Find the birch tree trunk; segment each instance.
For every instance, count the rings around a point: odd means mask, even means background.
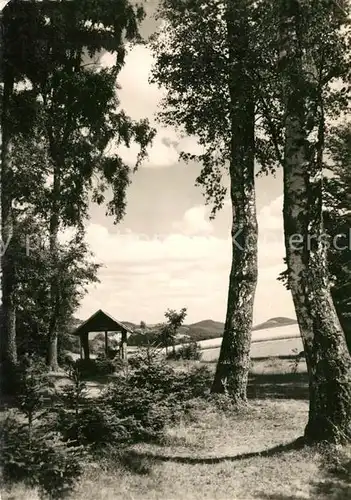
[[[299,146],[303,140],[303,135],[299,121],[292,116],[288,120],[286,132],[286,159],[284,173],[284,223],[286,251],[290,286],[303,342],[309,378],[310,403],[308,423],[305,430],[305,438],[315,441],[326,440],[333,441],[351,439],[351,359],[345,336],[340,324],[332,299],[327,268],[326,247],[323,235],[322,213],[320,204],[322,194],[321,181],[315,183],[305,170],[308,159],[306,155],[306,137],[303,146]]]
[[[231,154],[229,171],[231,184],[232,222],[232,264],[230,273],[226,319],[220,353],[212,389],[213,393],[229,393],[237,403],[245,403],[247,399],[247,388],[250,365],[250,353],[254,298],[257,282],[257,225],[254,178],[254,151],[255,105],[252,86],[245,72],[245,60],[247,53],[247,28],[244,11],[240,27],[234,25],[235,20],[229,13],[228,28],[229,58],[233,63],[230,84],[231,110]]]
[[[2,66],[3,91],[1,117],[1,133],[2,137],[1,152],[1,175],[0,180],[1,212],[1,249],[2,297],[2,319],[1,330],[2,365],[3,371],[2,375],[3,391],[11,392],[11,384],[12,372],[17,362],[16,331],[15,279],[15,267],[13,247],[14,216],[12,205],[12,176],[11,153],[12,139],[10,105],[14,87],[14,81],[10,62],[7,60],[9,47],[6,47],[6,21],[4,16],[1,27],[2,33],[3,57],[0,62]]]
[[[52,159],[54,163],[54,176],[53,181],[51,211],[49,227],[50,249],[52,270],[50,288],[50,314],[47,338],[47,364],[50,370],[57,371],[58,367],[58,322],[60,311],[60,289],[59,266],[58,243],[58,236],[60,224],[59,205],[60,190],[61,186],[60,176],[61,174],[60,153],[57,153],[54,141],[51,134],[50,139],[50,150]]]
[[[285,147],[284,158],[284,224],[286,252],[290,287],[305,351],[309,380],[309,417],[305,432],[306,439],[312,441],[335,441],[351,439],[351,360],[344,333],[340,325],[331,295],[327,264],[327,242],[324,236],[322,210],[322,187],[323,173],[322,169],[323,139],[325,125],[322,112],[312,117],[319,129],[320,139],[316,146],[309,141],[310,128],[306,126],[310,118],[308,102],[304,82],[313,71],[310,66],[306,69],[301,50],[293,47],[289,30],[289,18],[297,26],[299,22],[293,17],[299,15],[298,11],[290,12],[290,17],[283,10],[283,53],[288,59],[286,76],[289,83],[286,94]]]

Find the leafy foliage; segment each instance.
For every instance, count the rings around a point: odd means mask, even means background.
[[[331,243],[328,250],[328,265],[332,286],[331,292],[336,309],[347,340],[349,351],[351,352],[351,234],[351,212],[350,208],[351,190],[351,125],[346,123],[335,128],[330,135],[329,148],[331,158],[333,162],[332,171],[333,177],[324,180],[325,209],[324,214],[324,226]]]
[[[119,359],[108,359],[105,355],[101,355],[94,359],[78,359],[75,363],[81,374],[83,378],[87,379],[92,378],[103,376],[110,375],[122,369],[122,361]]]
[[[57,276],[59,281],[59,294],[55,308],[58,329],[60,330],[59,353],[64,353],[65,348],[69,348],[74,341],[69,337],[72,317],[87,290],[87,285],[97,281],[97,272],[100,266],[91,260],[91,254],[80,233],[66,243],[58,244],[58,251],[59,261],[54,263],[51,257],[48,231],[42,219],[26,215],[22,218],[18,217],[14,239],[14,246],[16,253],[16,291],[17,313],[17,346],[19,355],[26,353],[35,353],[45,357],[47,341],[46,337],[52,312],[52,304],[50,298],[50,283],[53,275]]]
[[[201,346],[197,343],[195,342],[191,342],[186,344],[185,344],[178,348],[174,353],[172,352],[167,355],[167,359],[184,360],[200,360],[202,356]]]
[[[78,363],[72,364],[70,372],[70,383],[62,388],[59,393],[61,404],[57,411],[57,428],[69,444],[89,446],[97,453],[107,444],[117,444],[121,446],[142,441],[158,440],[162,437],[165,426],[178,417],[185,411],[188,401],[205,396],[208,392],[211,379],[211,373],[207,368],[193,369],[188,373],[176,371],[163,362],[154,359],[150,362],[139,358],[139,365],[131,367],[127,375],[121,370],[100,396],[91,401],[87,392],[87,386],[83,379]]]
[[[158,339],[161,346],[168,348],[171,344],[173,347],[173,352],[175,352],[175,346],[176,336],[180,327],[181,327],[185,320],[187,313],[187,308],[182,308],[178,313],[176,310],[168,309],[165,314],[166,322],[160,328],[160,333]]]
[[[140,41],[138,26],[144,15],[143,8],[134,7],[126,0],[119,2],[118,7],[109,0],[98,2],[73,0],[68,3],[11,2],[7,8],[9,24],[5,41],[9,51],[7,61],[20,79],[30,81],[33,112],[32,134],[26,136],[25,146],[42,158],[41,164],[43,168],[37,174],[43,178],[35,187],[36,196],[31,198],[35,207],[41,214],[50,216],[56,210],[61,223],[75,226],[81,223],[87,213],[89,190],[93,189],[95,201],[102,202],[107,185],[113,186],[113,198],[107,207],[118,222],[125,213],[125,190],[129,183],[129,168],[118,155],[118,146],[122,143],[129,147],[133,140],[141,146],[137,166],[146,153],[146,147],[155,135],[147,120],[132,121],[121,108],[116,92],[117,77],[124,64],[127,43]],[[115,54],[115,63],[110,67],[98,67],[102,50]],[[23,106],[13,100],[14,117],[23,116]],[[45,185],[45,175],[54,174],[56,185]],[[36,41],[24,45],[23,41],[29,37]],[[92,183],[93,176],[99,177],[99,183]],[[112,150],[106,154],[107,145]],[[26,164],[19,169],[28,169]]]
[[[9,418],[2,427],[2,462],[4,481],[23,482],[29,486],[38,486],[45,499],[48,493],[52,499],[64,498],[73,488],[77,479],[83,471],[82,456],[76,449],[68,449],[58,433],[52,432],[43,434],[37,430],[33,435],[33,440],[29,444],[27,431],[14,419]]]
[[[34,420],[41,417],[45,401],[48,397],[53,386],[48,376],[45,364],[40,358],[33,356],[26,355],[21,358],[16,370],[15,392],[16,398],[16,405],[18,409],[24,416],[27,420],[29,437],[31,432]]]
[[[47,406],[48,396],[52,388],[47,373],[45,365],[37,359],[25,357],[17,368],[16,389],[16,404],[17,412],[7,418],[1,427],[2,454],[1,458],[4,478],[6,482],[23,482],[30,486],[36,486],[44,496],[48,494],[54,499],[65,497],[74,485],[76,480],[82,473],[82,452],[79,448],[69,449],[58,431],[52,429],[56,426],[50,418]]]

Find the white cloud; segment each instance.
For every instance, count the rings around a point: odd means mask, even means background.
[[[277,276],[284,268],[283,259],[285,255],[282,208],[283,208],[283,196],[279,196],[271,201],[270,203],[262,208],[258,214],[259,238],[258,260],[259,268],[263,268],[267,266],[273,266],[276,264],[281,269],[277,271]]]
[[[222,250],[227,244],[227,242],[211,236],[188,236],[183,234],[177,233],[161,238],[156,236],[151,238],[132,233],[120,233],[112,234],[103,226],[96,224],[90,224],[87,229],[87,240],[98,258],[107,264],[113,262],[122,262],[126,264],[134,263],[132,264],[157,263],[165,260],[172,261],[189,261],[203,258],[207,258],[212,254]]]
[[[200,235],[202,234],[207,235],[213,233],[213,224],[209,220],[209,212],[208,208],[204,205],[198,205],[193,207],[186,211],[184,215],[182,220],[174,223],[173,228],[180,231],[182,233],[188,235]]]
[[[121,88],[118,93],[122,106],[133,119],[139,119],[153,116],[156,111],[165,91],[161,89],[155,84],[148,83],[154,61],[151,51],[146,45],[137,45],[130,49],[126,58],[126,62],[119,75],[118,82]],[[109,56],[105,56],[105,61]]]
[[[118,77],[118,96],[122,107],[131,118],[138,120],[147,117],[150,121],[151,125],[156,128],[157,133],[152,146],[148,148],[148,159],[143,162],[143,167],[156,168],[165,168],[177,163],[180,151],[184,151],[194,154],[202,154],[203,148],[198,145],[196,137],[190,136],[183,136],[172,128],[163,126],[156,122],[156,117],[162,99],[165,94],[165,90],[149,82],[154,59],[150,50],[147,45],[136,45],[130,49],[126,58],[126,62]],[[134,142],[130,148],[123,146],[118,147],[118,151],[124,161],[131,166],[135,165],[139,149]],[[115,59],[114,55],[107,53],[102,56],[100,61],[101,65],[108,66],[114,63]],[[112,143],[109,148],[111,153],[116,151]]]
[[[283,206],[283,195],[282,195],[271,201],[271,203],[262,208],[258,214],[259,232],[265,233],[269,231],[275,231],[280,233],[278,234],[282,234],[283,226],[283,218],[282,214]]]
[[[101,284],[91,288],[91,292],[85,299],[79,315],[85,318],[100,306],[122,320],[140,321],[142,319],[151,323],[161,321],[165,310],[170,307],[175,308],[188,307],[190,321],[196,321],[207,317],[224,321],[227,298],[228,279],[231,260],[231,238],[223,239],[215,237],[207,224],[211,224],[206,219],[206,210],[204,206],[196,206],[186,212],[182,220],[175,225],[173,234],[162,237],[148,237],[130,232],[109,233],[107,229],[97,224],[90,224],[87,229],[87,239],[96,255],[97,262],[104,262],[105,266],[100,272]],[[285,315],[295,317],[291,296],[277,280],[278,275],[285,268],[282,261],[284,254],[284,247],[282,239],[272,237],[273,233],[267,231],[259,236],[259,279],[256,295],[254,317],[256,323],[264,320],[271,316]],[[279,206],[279,202],[275,200],[263,213],[272,216]],[[271,221],[268,227],[272,227]]]
[[[169,133],[164,129],[160,129],[157,133],[153,141],[153,145],[148,148],[148,158],[143,161],[142,167],[157,168],[161,168],[168,167],[177,163],[178,162],[179,154],[176,147],[173,143],[169,143]],[[136,165],[137,156],[140,150],[139,146],[135,143],[132,143],[128,149],[125,145],[118,146],[118,153],[125,162],[132,167]],[[110,152],[114,152],[114,148],[112,147]]]

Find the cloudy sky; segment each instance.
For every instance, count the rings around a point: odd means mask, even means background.
[[[157,125],[158,133],[145,164],[134,175],[127,194],[128,201],[127,214],[122,223],[114,227],[112,219],[105,217],[105,208],[91,205],[91,216],[87,229],[87,239],[96,255],[96,260],[104,264],[99,274],[101,283],[91,288],[77,315],[84,319],[101,307],[121,320],[155,322],[162,321],[165,309],[187,307],[189,323],[204,319],[224,321],[225,317],[231,248],[230,233],[231,208],[227,204],[213,222],[209,220],[210,207],[205,206],[201,190],[193,185],[201,165],[186,165],[178,160],[179,150],[196,151],[197,146],[195,138],[187,138],[180,141],[175,130],[163,128]],[[295,317],[291,296],[277,280],[278,273],[285,268],[282,261],[284,254],[282,224],[282,177],[279,171],[276,175],[257,179],[257,206],[259,218],[259,277],[254,312],[254,323],[261,322],[273,316],[284,316]],[[119,77],[121,106],[135,119],[147,117],[153,122],[163,91],[147,82],[153,62],[152,56],[147,46],[138,46],[129,52],[125,66]],[[148,18],[143,26],[143,33],[146,37],[156,28],[153,20]],[[132,162],[137,152],[133,149],[121,151],[124,158]],[[103,58],[103,63],[108,64],[112,59],[108,55]]]

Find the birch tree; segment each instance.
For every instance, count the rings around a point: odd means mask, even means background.
[[[278,68],[277,76],[281,84],[283,109],[282,122],[283,139],[281,152],[284,171],[284,228],[289,287],[291,291],[304,347],[309,377],[310,403],[308,423],[305,430],[305,437],[309,440],[349,440],[351,436],[351,360],[344,335],[332,300],[327,262],[327,245],[324,237],[323,216],[323,176],[325,141],[328,132],[327,117],[337,117],[347,103],[349,58],[348,35],[340,27],[340,17],[334,1],[298,1],[287,0],[279,2],[280,34]],[[336,78],[347,84],[338,89],[332,88],[330,84]]]
[[[160,14],[165,23],[164,28],[154,40],[153,47],[157,61],[153,74],[153,81],[163,86],[167,92],[159,117],[165,124],[175,126],[187,134],[196,136],[204,152],[198,155],[182,153],[180,157],[186,161],[200,162],[203,167],[196,183],[204,189],[206,202],[212,204],[212,217],[222,207],[226,194],[222,179],[228,175],[230,179],[229,193],[232,209],[231,231],[232,237],[232,264],[230,273],[226,319],[220,355],[212,388],[212,392],[229,392],[238,403],[245,402],[248,379],[253,306],[257,280],[257,226],[255,196],[254,167],[255,154],[269,150],[269,145],[263,141],[259,149],[255,136],[255,92],[253,80],[249,76],[254,63],[252,30],[251,25],[255,23],[250,1],[196,1],[162,0]]]

